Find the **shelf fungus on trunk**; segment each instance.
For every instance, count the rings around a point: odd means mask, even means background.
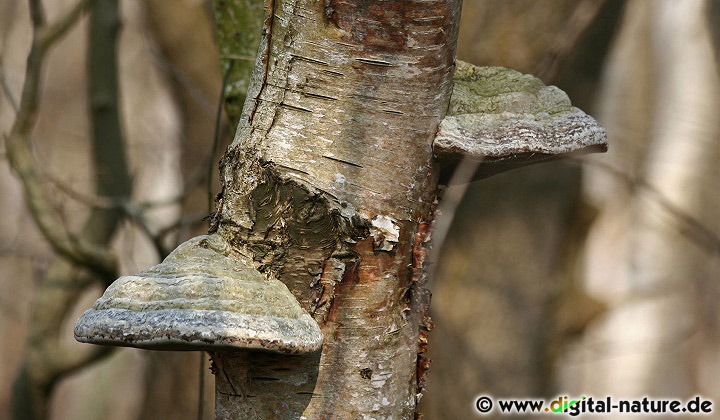
[[[322,335],[318,325],[302,307],[283,283],[261,273],[245,258],[232,250],[230,244],[217,234],[196,237],[184,242],[161,263],[135,275],[121,277],[112,284],[90,309],[81,316],[75,325],[75,338],[80,342],[161,350],[219,350],[252,349],[291,354],[305,354],[319,350],[322,343]]]
[[[433,144],[433,152],[443,167],[444,177],[463,159],[470,158],[481,162],[473,179],[479,179],[521,166],[593,152],[603,152],[607,150],[607,140],[605,130],[591,117],[572,105],[567,95],[557,87],[544,85],[539,79],[510,69],[499,67],[479,67],[458,60],[453,82],[453,90],[447,116],[442,120]]]

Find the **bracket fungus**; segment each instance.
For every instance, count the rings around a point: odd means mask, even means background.
[[[256,349],[289,354],[304,354],[319,350],[322,343],[322,335],[318,325],[302,307],[283,283],[262,274],[240,255],[233,253],[230,244],[217,234],[194,237],[180,245],[161,263],[134,275],[121,277],[112,284],[90,309],[81,316],[75,326],[75,338],[80,342],[161,350],[214,350]]]
[[[572,105],[567,95],[557,87],[544,85],[542,81],[533,76],[502,67],[479,67],[457,60],[448,115],[442,120],[433,144],[433,151],[446,173],[466,158],[483,161],[473,179],[479,179],[525,165],[593,152],[603,152],[607,150],[607,140],[605,130],[591,117]]]

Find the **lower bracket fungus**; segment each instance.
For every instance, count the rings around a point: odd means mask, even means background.
[[[81,316],[75,327],[75,337],[79,342],[160,350],[221,350],[252,349],[291,354],[303,354],[318,351],[322,344],[322,334],[317,324],[282,282],[265,276],[253,267],[250,262],[233,252],[230,245],[218,234],[196,237],[184,242],[161,263],[135,275],[121,277],[112,284],[90,309]]]

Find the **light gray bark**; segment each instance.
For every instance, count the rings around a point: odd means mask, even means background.
[[[321,354],[292,357],[255,353],[213,355],[217,374],[217,414],[219,418],[268,416],[358,418],[363,416],[403,418],[413,417],[426,363],[422,355],[429,323],[426,312],[429,298],[422,284],[423,249],[434,204],[437,172],[432,165],[431,143],[448,105],[460,2],[445,0],[363,3],[340,1],[287,1],[276,1],[266,22],[259,56],[238,134],[222,160],[223,189],[217,218],[218,232],[236,246],[252,254],[259,270],[283,281],[320,324],[325,338]]]

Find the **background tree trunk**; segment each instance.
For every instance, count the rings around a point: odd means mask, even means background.
[[[287,358],[255,353],[214,355],[217,373],[217,414],[219,418],[245,417],[266,418],[275,416],[356,418],[365,415],[400,418],[413,417],[424,370],[422,354],[429,323],[426,310],[430,299],[424,287],[422,249],[427,238],[435,200],[436,172],[432,165],[431,142],[448,105],[460,3],[451,0],[359,3],[343,1],[277,1],[266,19],[260,52],[238,134],[222,160],[223,187],[219,210],[219,232],[237,246],[251,252],[260,270],[283,281],[321,325],[325,338],[322,354]]]
[[[432,316],[436,326],[430,339],[429,354],[433,361],[426,394],[419,409],[430,418],[465,418],[473,413],[472,403],[479,394],[508,397],[551,396],[560,388],[556,365],[567,342],[580,335],[588,323],[602,313],[602,304],[583,293],[579,254],[594,212],[581,197],[583,170],[579,163],[562,161],[537,165],[503,173],[468,186],[442,247],[438,249],[431,287],[433,294]],[[513,0],[511,1],[464,2],[457,58],[480,65],[501,65],[538,76],[547,84],[555,84],[568,93],[574,105],[592,114],[594,93],[599,81],[603,61],[623,5],[623,1],[609,0],[594,16],[578,17],[588,4],[601,5],[598,1]],[[567,34],[580,31],[567,55],[556,55],[560,44],[571,42]],[[556,64],[555,76],[544,71],[544,64],[554,60]],[[466,186],[450,186],[447,195]],[[496,412],[483,416],[487,418],[503,418]]]
[[[585,276],[588,289],[608,303],[610,311],[589,333],[571,354],[567,378],[584,392],[613,393],[631,396],[646,395],[702,396],[717,399],[720,395],[717,384],[719,354],[717,301],[719,297],[720,227],[720,197],[717,186],[720,179],[720,126],[717,121],[717,110],[720,106],[720,74],[715,57],[708,1],[685,2],[632,0],[628,2],[622,25],[608,60],[598,115],[604,122],[616,145],[607,156],[589,169],[587,187],[588,195],[599,209],[599,214],[588,239]],[[586,376],[590,371],[603,371],[600,377]]]

